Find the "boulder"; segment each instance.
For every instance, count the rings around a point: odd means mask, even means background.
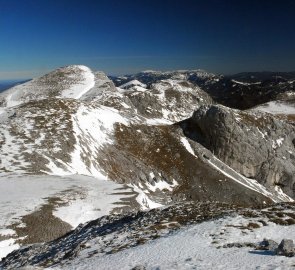
[[[138,265],[136,266],[131,269],[132,270],[146,270],[146,267],[142,265]]]
[[[293,240],[289,239],[283,239],[279,245],[276,251],[277,256],[278,255],[281,255],[289,257],[293,257],[295,254],[295,249],[294,245]]]

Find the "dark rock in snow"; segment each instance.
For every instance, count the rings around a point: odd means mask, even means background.
[[[278,247],[278,243],[273,240],[269,239],[265,239],[255,248],[258,250],[267,250],[275,252]]]
[[[230,243],[223,245],[223,248],[232,248],[237,247],[235,248],[251,247],[256,247],[256,245],[255,244],[250,242],[246,242],[242,243],[237,242],[235,243]]]
[[[132,270],[146,270],[146,267],[142,265],[138,265],[136,266],[131,269]]]

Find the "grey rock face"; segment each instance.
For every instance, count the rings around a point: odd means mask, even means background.
[[[276,253],[277,255],[281,255],[289,257],[293,257],[295,254],[295,249],[294,245],[293,240],[287,239],[283,239],[279,245],[277,250]]]
[[[267,114],[241,111],[235,110],[219,105],[213,105],[211,106],[203,106],[195,111],[191,119],[187,121],[184,130],[186,135],[199,142],[211,151],[224,162],[240,173],[249,178],[255,179],[265,186],[279,193],[281,189],[294,199],[295,167],[294,149],[295,130],[294,126],[279,118]]]
[[[113,82],[102,72],[96,72],[94,73],[95,77],[95,84],[93,88],[88,91],[83,95],[82,95],[80,99],[86,101],[96,100],[96,99],[101,97],[102,96],[106,93],[109,95],[111,95],[114,93],[116,93],[116,88]]]

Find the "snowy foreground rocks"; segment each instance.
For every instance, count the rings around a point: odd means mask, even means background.
[[[79,226],[68,234],[51,242],[25,247],[13,252],[3,259],[0,265],[3,269],[15,269],[19,267],[31,266],[55,269],[130,269],[140,267],[148,269],[191,269],[195,267],[199,269],[210,269],[219,262],[222,269],[252,269],[259,266],[268,265],[267,269],[274,269],[279,266],[283,269],[289,269],[295,262],[293,257],[274,256],[275,243],[270,241],[261,243],[261,238],[272,239],[277,243],[287,235],[293,239],[295,238],[295,225],[280,225],[282,220],[288,221],[294,214],[294,204],[278,204],[271,207],[259,209],[245,208],[238,208],[233,205],[214,203],[191,203],[178,204],[168,207],[130,214],[106,216]],[[291,256],[292,243],[284,239],[277,250],[284,256]],[[281,221],[275,219],[279,216]],[[280,258],[286,258],[283,262]]]
[[[264,239],[263,241],[258,244],[249,242],[245,242],[241,243],[239,242],[226,244],[222,247],[225,248],[239,248],[250,247],[255,249],[256,250],[270,251],[272,255],[279,255],[288,257],[292,257],[295,256],[295,247],[292,239],[283,239],[279,245],[276,241],[269,239]]]

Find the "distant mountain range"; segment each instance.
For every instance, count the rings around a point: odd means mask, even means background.
[[[281,99],[289,99],[288,93],[294,92],[295,82],[295,72],[246,72],[228,76],[217,75],[201,70],[194,70],[190,71],[177,71],[167,72],[151,71],[141,72],[137,74],[116,77],[112,77],[114,83],[118,86],[133,80],[137,80],[148,85],[159,80],[164,79],[173,78],[186,80],[200,87],[205,91],[217,102],[229,107],[240,109],[248,109],[260,104],[262,104],[272,100]]]

